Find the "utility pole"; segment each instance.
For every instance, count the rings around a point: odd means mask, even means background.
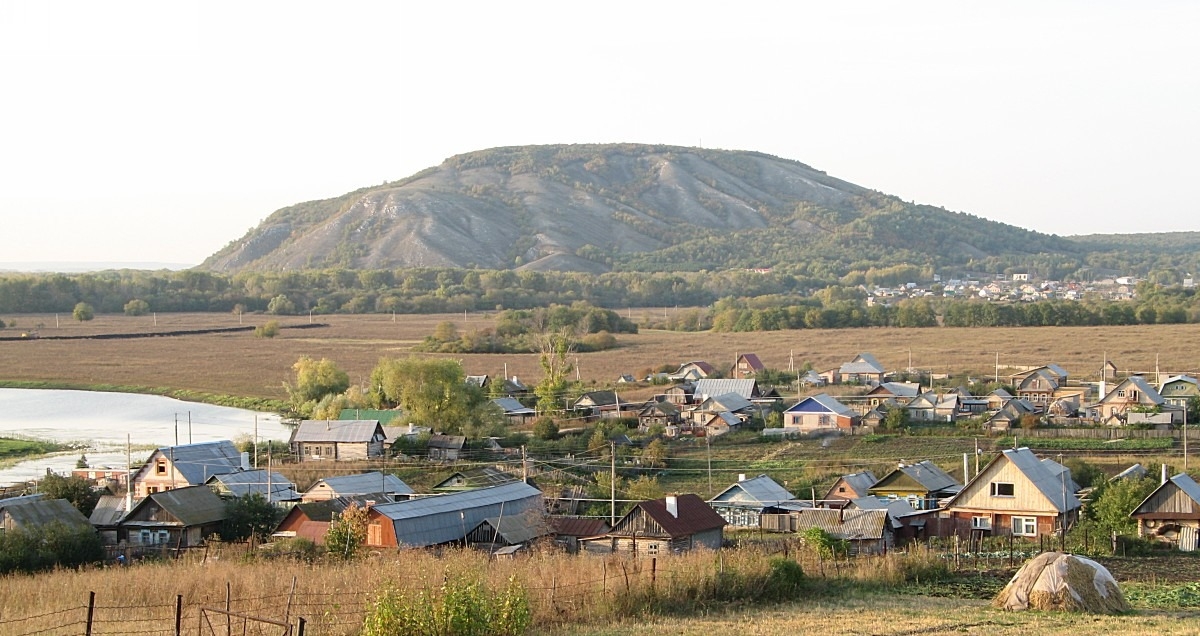
[[[254,468],[257,469],[258,467],[258,455],[257,457],[259,439],[258,434],[258,418],[256,413],[254,419]]]
[[[188,424],[189,444],[193,444],[192,437],[192,426],[191,413],[189,409],[188,413]]]
[[[708,489],[708,494],[711,495],[713,491],[712,482],[711,452],[711,444],[709,434],[708,436],[706,431],[705,440],[706,440],[707,458]]]
[[[526,457],[526,449],[525,445],[521,445],[522,465],[522,480],[528,483],[529,476],[528,475],[528,465]]]
[[[994,380],[996,384],[999,384],[999,352],[995,352],[995,378]]]
[[[1185,473],[1188,468],[1188,446],[1187,423],[1187,418],[1188,414],[1186,402],[1183,415],[1183,469]]]
[[[979,466],[980,450],[978,442],[978,438],[974,438],[975,448],[975,473],[976,477],[979,473]]]
[[[610,527],[615,526],[615,482],[616,478],[615,469],[615,442],[610,441],[610,517]]]

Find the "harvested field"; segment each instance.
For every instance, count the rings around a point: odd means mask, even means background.
[[[1151,326],[954,329],[950,328],[905,329],[887,328],[732,333],[645,331],[635,335],[619,335],[616,350],[577,355],[578,375],[586,383],[605,386],[624,373],[639,375],[661,365],[704,359],[719,367],[730,366],[737,353],[756,352],[768,368],[798,368],[807,363],[818,369],[831,368],[866,350],[891,369],[915,368],[941,373],[993,376],[999,354],[1000,373],[1052,362],[1067,368],[1076,378],[1096,378],[1104,358],[1115,362],[1121,372],[1161,370],[1165,373],[1197,373],[1200,365],[1200,327],[1193,325],[1155,325]],[[282,383],[291,377],[291,365],[302,355],[331,358],[349,373],[353,382],[364,382],[381,356],[404,356],[441,321],[452,321],[461,332],[493,326],[494,313],[425,315],[316,315],[312,320],[329,326],[302,330],[284,329],[277,338],[265,339],[241,332],[118,340],[48,340],[0,342],[0,380],[36,380],[188,389],[223,394],[273,398],[283,397]],[[9,336],[35,330],[43,336],[169,331],[260,324],[275,318],[284,326],[308,324],[309,317],[236,316],[228,314],[191,313],[148,316],[101,315],[84,324],[64,316],[42,315],[4,316],[18,325],[0,333]],[[454,354],[471,374],[512,375],[535,381],[542,375],[535,354]],[[632,319],[643,318],[672,310],[632,310]]]

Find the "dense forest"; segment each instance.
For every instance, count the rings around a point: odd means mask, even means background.
[[[641,326],[653,328],[732,331],[873,326],[992,326],[1107,325],[1200,322],[1200,302],[1194,289],[1146,280],[1137,286],[1135,300],[1106,301],[1096,294],[1085,294],[1083,299],[1016,302],[931,296],[869,303],[866,289],[876,285],[896,285],[931,274],[920,268],[901,266],[890,268],[871,268],[848,280],[830,282],[775,272],[760,273],[742,270],[661,274],[618,273],[592,274],[497,270],[429,269],[393,270],[333,270],[225,275],[199,271],[155,272],[126,270],[84,274],[0,274],[0,316],[27,313],[71,313],[77,303],[85,302],[101,313],[129,313],[198,311],[288,314],[365,313],[441,313],[471,311],[524,310],[583,303],[599,308],[674,307],[694,308],[667,314],[661,322]],[[597,329],[617,333],[631,330],[632,325],[603,323],[599,313],[592,313]]]

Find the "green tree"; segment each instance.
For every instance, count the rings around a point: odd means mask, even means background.
[[[80,302],[75,305],[72,314],[74,319],[81,322],[94,320],[94,311],[93,306],[85,302]]]
[[[439,342],[444,343],[455,341],[459,339],[459,334],[455,324],[453,322],[443,321],[436,326],[434,331],[433,338]]]
[[[444,432],[461,432],[472,435],[494,430],[503,417],[502,412],[489,401],[481,388],[474,384],[466,382],[466,376],[460,361],[438,358],[423,359],[411,356],[404,359],[382,359],[372,371],[368,399],[376,406],[382,408],[403,407],[410,421],[430,426]]]
[[[574,350],[573,341],[565,331],[542,334],[538,339],[539,355],[539,363],[543,371],[543,379],[534,387],[534,393],[538,397],[537,410],[541,413],[554,413],[563,411],[562,403],[569,386],[569,375],[574,366],[568,361],[568,357]]]
[[[642,464],[649,467],[655,468],[664,466],[668,453],[667,445],[660,439],[654,439],[643,449],[641,457]]]
[[[296,305],[286,296],[281,294],[274,297],[268,302],[267,309],[267,313],[278,315],[291,315],[296,313]]]
[[[1107,482],[1094,493],[1094,502],[1087,509],[1092,518],[1103,530],[1120,534],[1131,534],[1136,531],[1136,522],[1128,515],[1159,485],[1155,479],[1143,478],[1141,479],[1123,479]]]
[[[86,517],[90,516],[96,505],[101,495],[86,478],[74,475],[67,477],[52,473],[48,473],[38,484],[39,490],[47,499],[64,499],[68,501]]]
[[[143,316],[149,312],[149,305],[146,301],[139,299],[133,299],[124,304],[124,313],[129,316]]]
[[[296,376],[295,385],[289,388],[288,392],[304,401],[317,400],[329,394],[341,394],[349,388],[350,382],[348,374],[337,366],[335,362],[326,358],[315,360],[307,356],[302,356],[293,366]]]
[[[880,425],[886,430],[895,431],[904,429],[908,424],[908,419],[907,410],[901,407],[894,407],[888,409]]]
[[[533,426],[532,433],[536,438],[547,441],[556,439],[558,435],[559,429],[557,425],[552,418],[546,417],[538,419]]]
[[[338,515],[333,518],[325,536],[325,546],[329,553],[340,558],[347,559],[353,558],[366,541],[368,520],[368,514],[365,508],[361,508],[352,502]]]
[[[261,541],[265,541],[281,520],[283,515],[281,510],[268,502],[264,496],[258,493],[252,493],[248,495],[226,501],[226,518],[222,521],[219,532],[222,539],[228,541],[245,541],[252,536]]]
[[[641,500],[652,500],[662,498],[665,493],[657,478],[646,475],[642,475],[628,484],[626,491],[630,499]]]

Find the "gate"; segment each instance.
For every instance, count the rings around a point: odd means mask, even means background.
[[[1197,550],[1200,546],[1198,540],[1200,537],[1197,528],[1188,526],[1181,526],[1179,533],[1179,550],[1189,552]]]
[[[304,636],[305,619],[299,618],[295,627],[286,622],[268,618],[248,615],[217,608],[200,607],[198,633],[202,636],[273,636]]]

